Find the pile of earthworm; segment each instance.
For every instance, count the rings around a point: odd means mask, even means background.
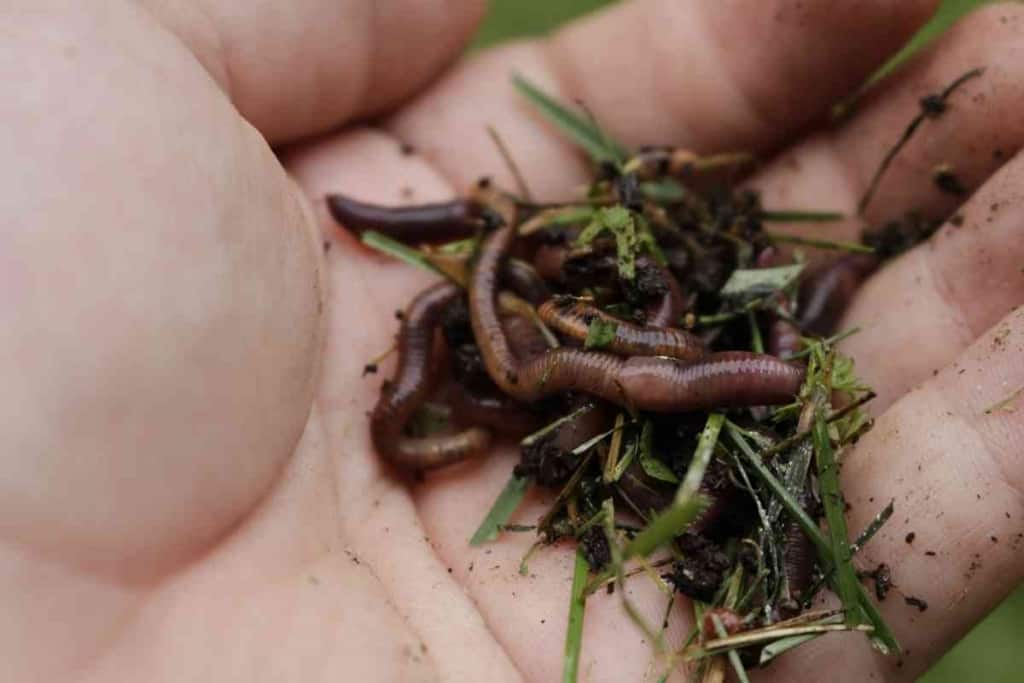
[[[423,471],[486,455],[496,438],[522,439],[517,475],[556,490],[572,484],[577,510],[559,510],[541,529],[547,540],[575,535],[595,570],[608,562],[608,548],[598,524],[579,534],[578,520],[591,516],[605,498],[614,497],[643,520],[668,505],[686,468],[707,413],[719,410],[775,444],[797,430],[796,419],[771,420],[772,406],[793,404],[805,381],[804,338],[831,335],[851,295],[878,264],[874,255],[844,254],[806,266],[797,282],[736,300],[721,291],[734,273],[790,265],[794,258],[776,244],[762,226],[764,213],[757,194],[715,177],[704,177],[690,152],[658,148],[641,151],[622,168],[600,167],[586,197],[563,204],[539,204],[481,181],[467,197],[439,204],[385,208],[338,195],[328,197],[329,210],[342,227],[358,235],[370,230],[422,250],[447,275],[417,295],[400,316],[396,371],[384,385],[370,420],[371,439],[380,457],[404,471]],[[680,540],[683,555],[669,576],[681,593],[710,601],[732,562],[721,550],[723,540],[748,533],[753,515],[750,495],[739,487],[728,465],[715,459],[700,489],[713,502]],[[600,472],[615,424],[633,444],[643,440],[665,470],[661,477],[637,457],[611,483]],[[798,526],[789,523],[782,533],[793,596],[810,583],[816,557]],[[630,245],[611,231],[584,236],[595,215],[612,207],[628,213],[645,237]],[[425,405],[444,415],[442,428],[424,429]],[[809,486],[804,505],[818,515]]]

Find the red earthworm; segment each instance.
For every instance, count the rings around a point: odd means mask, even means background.
[[[744,630],[745,626],[743,618],[733,610],[723,607],[718,607],[710,610],[704,613],[702,624],[702,636],[704,641],[716,640],[720,637],[715,624],[716,616],[718,621],[727,635],[733,635]]]
[[[646,307],[645,313],[648,325],[663,327],[676,326],[687,307],[687,301],[677,279],[668,269],[649,257],[641,256],[637,261],[637,266],[658,269],[666,288],[665,293]],[[570,257],[570,249],[565,246],[541,245],[535,253],[533,262],[536,272],[545,280],[552,282],[564,282],[564,267]]]
[[[813,543],[800,526],[794,519],[788,519],[785,524],[782,541],[782,559],[791,597],[797,601],[801,600],[806,592],[811,586],[817,554]],[[810,497],[806,491],[798,497],[802,507],[806,508]]]
[[[779,315],[773,314],[773,318],[769,326],[767,338],[767,351],[772,355],[782,358],[787,358],[799,352],[803,345],[799,327],[789,320]],[[790,311],[789,300],[787,296],[780,294],[779,299],[779,307],[784,311]]]
[[[415,298],[404,315],[398,337],[398,366],[394,378],[384,386],[371,418],[371,437],[377,451],[392,463],[408,469],[419,470],[438,467],[462,460],[484,451],[490,443],[490,433],[484,429],[472,428],[451,435],[416,438],[403,435],[403,428],[426,399],[436,379],[431,360],[435,330],[446,307],[463,292],[459,287],[449,282],[442,282],[427,289]]]
[[[688,363],[665,357],[634,357],[626,359],[611,354],[563,348],[554,349],[531,361],[522,363],[515,357],[502,330],[496,304],[496,292],[499,268],[515,237],[513,222],[505,218],[505,224],[486,238],[480,250],[469,288],[469,308],[474,335],[489,375],[504,392],[520,400],[533,401],[552,394],[574,390],[582,391],[629,408],[662,412],[678,412],[728,406],[770,405],[788,401],[797,393],[803,380],[804,369],[770,356],[743,352],[712,353],[700,361]]]
[[[516,467],[516,475],[531,477],[544,486],[560,486],[571,476],[579,461],[579,457],[572,455],[571,451],[582,444],[608,430],[611,416],[607,406],[603,404],[596,404],[573,419],[561,425],[553,432],[523,447],[521,454],[521,461]],[[578,399],[573,402],[572,408],[573,412],[585,406],[586,400]]]
[[[550,290],[545,282],[532,265],[518,259],[509,259],[504,265],[502,272],[502,281],[507,287],[532,304],[537,305],[551,297]]]
[[[678,324],[687,307],[687,303],[680,285],[678,281],[668,268],[647,257],[641,257],[638,261],[638,265],[653,267],[658,269],[666,286],[666,292],[646,308],[646,320],[648,325],[660,327],[671,327]]]
[[[453,384],[447,394],[447,401],[453,411],[453,416],[461,424],[486,427],[500,433],[521,437],[534,431],[542,426],[540,416],[529,410],[526,406],[515,401],[506,396],[497,394],[480,394],[472,392],[462,385]]]
[[[805,533],[795,521],[789,521],[786,526],[782,551],[784,566],[791,596],[797,601],[801,600],[806,592],[811,586],[816,554],[813,543]]]
[[[564,278],[564,266],[569,254],[568,248],[560,245],[541,244],[537,249],[533,258],[533,266],[537,273],[545,280],[551,282],[561,282]]]
[[[586,339],[591,324],[597,319],[615,325],[614,338],[604,347],[609,351],[622,355],[667,356],[684,360],[694,360],[705,355],[707,351],[700,337],[686,331],[665,327],[641,326],[617,318],[602,311],[592,304],[570,297],[555,297],[542,304],[537,311],[541,319],[553,329],[581,342]]]
[[[402,242],[439,242],[473,235],[481,226],[479,205],[471,200],[457,199],[446,202],[412,206],[386,207],[358,201],[340,194],[332,194],[327,196],[327,205],[332,216],[339,224],[356,233],[375,230]]]
[[[878,266],[878,259],[872,255],[850,254],[823,266],[811,273],[801,284],[799,295],[798,320],[802,329],[806,332],[822,336],[832,334],[857,290],[863,282]]]
[[[646,474],[639,462],[634,460],[625,470],[616,483],[620,493],[632,507],[642,514],[655,513],[667,508],[673,501],[676,487],[656,480]]]
[[[724,169],[741,169],[750,165],[754,160],[750,154],[743,152],[726,152],[702,157],[689,149],[666,147],[649,147],[642,150],[627,164],[627,168],[633,168],[637,176],[645,181],[668,175],[680,178],[691,178],[699,174]]]
[[[502,316],[501,322],[502,327],[514,354],[518,360],[523,361],[531,360],[545,353],[549,348],[548,344],[535,323],[531,320],[521,315]]]

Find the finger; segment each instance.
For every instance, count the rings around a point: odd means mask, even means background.
[[[941,165],[948,165],[969,195],[1024,145],[1024,122],[1018,114],[1024,102],[1024,9],[1017,2],[989,6],[966,17],[932,47],[871,96],[845,125],[816,135],[792,149],[753,180],[767,207],[844,211],[849,218],[839,223],[772,225],[774,230],[855,240],[864,226],[876,227],[912,211],[940,221],[949,216],[965,197],[940,190],[933,180],[933,171]],[[898,139],[912,118],[921,111],[920,98],[941,91],[959,75],[981,66],[985,73],[964,83],[949,98],[947,111],[936,119],[927,119],[884,175],[862,221],[857,215],[857,207],[882,159]]]
[[[1024,579],[1024,470],[1019,455],[1024,433],[1024,365],[1019,361],[1024,350],[1024,309],[1018,309],[1001,321],[933,379],[895,404],[844,459],[843,481],[852,530],[861,530],[888,501],[895,500],[895,514],[859,556],[862,567],[872,568],[882,561],[890,566],[896,587],[880,608],[905,649],[900,657],[881,658],[860,637],[823,639],[780,660],[771,680],[786,681],[799,679],[798,672],[825,670],[826,663],[843,662],[828,669],[836,681],[910,681],[922,672]],[[923,600],[928,606],[924,612],[904,601],[907,595]]]
[[[416,490],[416,502],[436,550],[450,565],[488,623],[493,634],[519,666],[526,680],[547,681],[558,680],[562,674],[564,641],[571,595],[574,555],[572,545],[543,546],[528,556],[523,574],[521,565],[537,539],[536,532],[504,533],[499,541],[474,548],[467,542],[508,479],[517,455],[507,448],[471,470],[448,470],[429,475],[427,482]],[[627,579],[624,589],[611,594],[599,590],[587,598],[580,669],[582,679],[596,682],[656,680],[661,669],[653,662],[653,645],[628,615],[621,601],[627,598],[654,632],[661,630],[669,598],[644,574]],[[532,491],[508,523],[533,525],[549,510],[554,493]],[[687,636],[690,622],[679,603],[673,612],[664,636],[670,651],[681,647]]]
[[[1024,303],[1024,243],[1020,238],[1020,227],[1024,221],[1024,200],[1019,189],[1024,181],[1024,155],[1020,154],[989,180],[959,212],[955,222],[946,224],[934,237],[897,260],[872,278],[858,295],[843,324],[844,329],[859,327],[863,332],[850,338],[844,349],[860,362],[864,379],[878,392],[878,405],[883,408],[958,356],[960,352],[1014,307]],[[913,348],[915,352],[908,354],[897,350]]]
[[[335,524],[363,561],[371,566],[401,615],[423,640],[442,680],[479,680],[483,671],[491,681],[519,680],[515,665],[493,638],[481,614],[447,569],[453,566],[437,555],[431,532],[423,527],[401,476],[383,468],[369,438],[367,411],[378,400],[382,381],[394,372],[394,355],[379,361],[377,373],[366,374],[364,367],[392,347],[398,324],[394,312],[403,310],[416,292],[437,281],[436,276],[390,259],[375,257],[349,235],[337,228],[322,199],[314,207],[327,240],[327,272],[332,295],[327,310],[327,337],[319,400],[336,472],[338,505]],[[379,203],[429,201],[449,196],[453,189],[417,155],[404,151],[398,141],[378,131],[358,129],[296,149],[285,157],[288,168],[312,198],[338,191]],[[395,549],[400,549],[402,562],[394,562]]]
[[[298,3],[259,2],[239,3],[228,0],[202,0],[196,3],[170,3],[159,0],[145,0],[144,4],[194,51],[197,57],[230,96],[240,112],[270,140],[277,143],[323,131],[354,117],[366,116],[393,105],[423,85],[456,56],[482,16],[485,4],[477,0],[314,0]]]
[[[569,28],[545,42],[524,43],[489,52],[464,63],[393,122],[394,130],[428,152],[459,188],[482,174],[492,174],[505,184],[510,180],[484,129],[493,124],[509,144],[532,186],[548,196],[564,192],[583,178],[577,154],[515,94],[508,80],[512,72],[520,72],[563,101],[582,100],[610,134],[628,144],[673,143],[706,151],[726,148],[758,151],[778,145],[856,85],[906,40],[936,5],[930,0],[814,3],[791,0],[700,3],[650,0],[619,5]]]
[[[178,42],[126,2],[99,13],[93,4],[31,1],[4,17],[8,31],[0,46],[0,78],[12,85],[0,105],[0,144],[8,160],[3,179],[17,189],[4,197],[0,276],[5,303],[1,306],[0,373],[5,379],[3,414],[10,416],[0,431],[0,513],[5,541],[99,582],[150,583],[199,555],[238,524],[275,481],[304,428],[316,386],[321,324],[318,240],[313,232],[303,199],[263,141],[243,122]]]

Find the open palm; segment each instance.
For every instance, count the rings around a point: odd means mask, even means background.
[[[636,1],[572,27],[548,41],[514,45],[473,57],[395,110],[452,60],[483,10],[476,1],[307,0],[303,3],[10,0],[0,8],[0,72],[8,90],[0,104],[0,147],[5,153],[0,280],[6,300],[0,357],[6,387],[0,443],[0,671],[4,680],[555,680],[560,672],[572,552],[557,546],[534,557],[530,577],[517,574],[527,534],[471,549],[466,540],[509,474],[511,451],[410,482],[381,466],[369,446],[366,417],[381,380],[361,377],[364,364],[390,346],[394,314],[430,277],[368,253],[330,224],[321,197],[335,191],[387,204],[451,197],[481,174],[512,182],[485,132],[493,124],[511,148],[537,196],[561,199],[588,176],[579,155],[514,96],[508,76],[516,70],[564,99],[581,98],[611,134],[626,143],[671,143],[701,150],[744,149],[779,155],[753,179],[768,207],[852,210],[872,171],[923,96],[975,65],[988,70],[957,93],[946,115],[928,123],[891,169],[867,217],[874,222],[914,210],[955,218],[932,240],[884,269],[862,290],[847,320],[866,329],[846,347],[879,393],[877,426],[850,455],[843,473],[855,529],[895,498],[896,516],[862,553],[865,566],[887,561],[899,589],[931,605],[921,613],[893,595],[882,608],[907,651],[899,658],[881,659],[858,636],[822,638],[760,673],[768,681],[814,680],[815,663],[842,661],[830,669],[837,680],[908,680],[919,674],[1024,576],[1024,467],[1016,456],[1024,439],[1024,411],[985,410],[1024,386],[1024,240],[1020,240],[1024,86],[1021,82],[1024,10],[1011,4],[976,13],[880,90],[838,129],[815,132],[830,104],[857,85],[914,31],[934,7],[928,0],[717,2]],[[588,602],[582,674],[589,681],[654,680],[650,648],[612,595]],[[965,202],[935,189],[929,172],[948,162],[974,194]],[[651,621],[661,620],[665,598],[638,580],[628,590]],[[854,219],[840,225],[791,228],[849,238],[860,229]],[[678,605],[668,634],[678,644],[687,630],[686,610]],[[544,502],[534,498],[518,512],[521,522],[536,519]]]

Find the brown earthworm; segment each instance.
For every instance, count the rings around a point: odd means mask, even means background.
[[[527,361],[542,355],[548,350],[549,346],[535,323],[531,320],[521,315],[506,315],[501,318],[502,327],[516,358],[521,361]]]
[[[665,287],[665,293],[645,308],[647,325],[667,327],[676,325],[686,309],[687,302],[678,281],[668,268],[645,256],[641,256],[637,261],[638,267],[658,269]],[[535,271],[545,280],[552,282],[564,282],[564,267],[571,256],[570,249],[563,245],[541,245],[535,252],[533,263]]]
[[[551,292],[547,285],[532,265],[518,259],[509,259],[504,265],[502,272],[502,279],[505,286],[515,292],[524,299],[532,304],[537,305],[551,297]]]
[[[785,359],[799,352],[803,345],[799,327],[781,314],[773,313],[768,330],[766,350],[772,355]],[[779,297],[779,309],[787,314],[791,310],[788,297],[780,292]]]
[[[493,232],[484,240],[469,285],[469,305],[472,328],[486,368],[493,381],[506,393],[520,400],[533,401],[562,391],[579,390],[629,408],[662,412],[679,412],[727,406],[771,405],[791,400],[802,384],[805,369],[770,356],[743,352],[712,353],[700,361],[688,363],[665,357],[634,357],[626,359],[611,354],[563,348],[554,349],[531,361],[522,363],[513,354],[500,323],[495,296],[500,267],[515,238],[514,223],[506,217],[504,225]]]
[[[666,508],[673,502],[675,494],[675,487],[669,484],[655,480],[646,474],[638,460],[634,460],[625,470],[617,482],[620,493],[632,507],[642,514],[656,513]]]
[[[475,455],[485,450],[490,442],[490,432],[480,428],[472,428],[450,435],[415,438],[404,436],[403,428],[426,399],[436,379],[431,360],[435,330],[446,307],[461,294],[462,290],[452,283],[442,282],[427,289],[415,298],[404,315],[398,337],[398,365],[394,378],[385,384],[371,417],[371,437],[375,447],[382,456],[394,464],[407,469],[419,470],[443,466]]]
[[[832,334],[857,290],[864,281],[878,266],[878,259],[871,255],[851,254],[840,258],[814,271],[801,283],[798,309],[799,313],[798,320],[802,329],[806,332],[821,336]]]
[[[572,475],[581,458],[572,454],[572,450],[609,429],[610,412],[605,404],[596,404],[591,406],[573,419],[560,425],[555,431],[523,447],[521,454],[521,461],[516,467],[517,476],[533,477],[542,486],[560,486]],[[585,407],[589,400],[580,398],[573,402],[573,412]]]
[[[733,635],[744,630],[745,626],[743,618],[738,613],[731,609],[724,607],[720,607],[711,609],[704,613],[702,624],[702,636],[704,641],[710,641],[715,640],[721,637],[718,633],[715,622],[717,620],[727,635]]]
[[[537,273],[545,280],[549,282],[561,282],[564,278],[564,266],[569,254],[569,249],[563,245],[540,244],[533,257],[533,266]]]
[[[686,360],[695,360],[705,355],[707,351],[701,339],[692,333],[667,327],[641,326],[617,318],[602,311],[592,304],[569,297],[555,297],[542,304],[537,311],[541,319],[552,328],[565,335],[581,342],[587,338],[590,326],[596,319],[615,326],[614,337],[605,347],[609,351],[622,355],[666,356]]]
[[[782,559],[790,594],[793,599],[800,601],[811,586],[817,554],[813,543],[800,526],[794,519],[790,519],[785,522],[782,540]],[[810,500],[810,493],[805,490],[798,498],[802,507],[807,508]]]
[[[447,395],[447,402],[451,406],[455,419],[462,424],[485,427],[500,433],[520,437],[532,432],[541,426],[540,417],[525,406],[505,396],[497,394],[477,394],[458,384],[453,384]]]
[[[801,528],[797,522],[790,520],[785,528],[782,552],[784,567],[790,593],[795,600],[800,601],[811,586],[816,554],[813,543]]]
[[[402,242],[439,242],[473,235],[481,226],[479,205],[471,200],[457,199],[440,203],[395,207],[386,207],[358,201],[340,194],[331,194],[326,198],[329,211],[336,221],[346,228],[359,234],[372,229]]]
[[[641,257],[638,261],[638,265],[643,266],[653,267],[659,270],[666,285],[666,292],[646,308],[646,320],[648,325],[659,327],[670,327],[678,324],[687,306],[686,300],[681,287],[678,281],[668,268],[647,257]]]

